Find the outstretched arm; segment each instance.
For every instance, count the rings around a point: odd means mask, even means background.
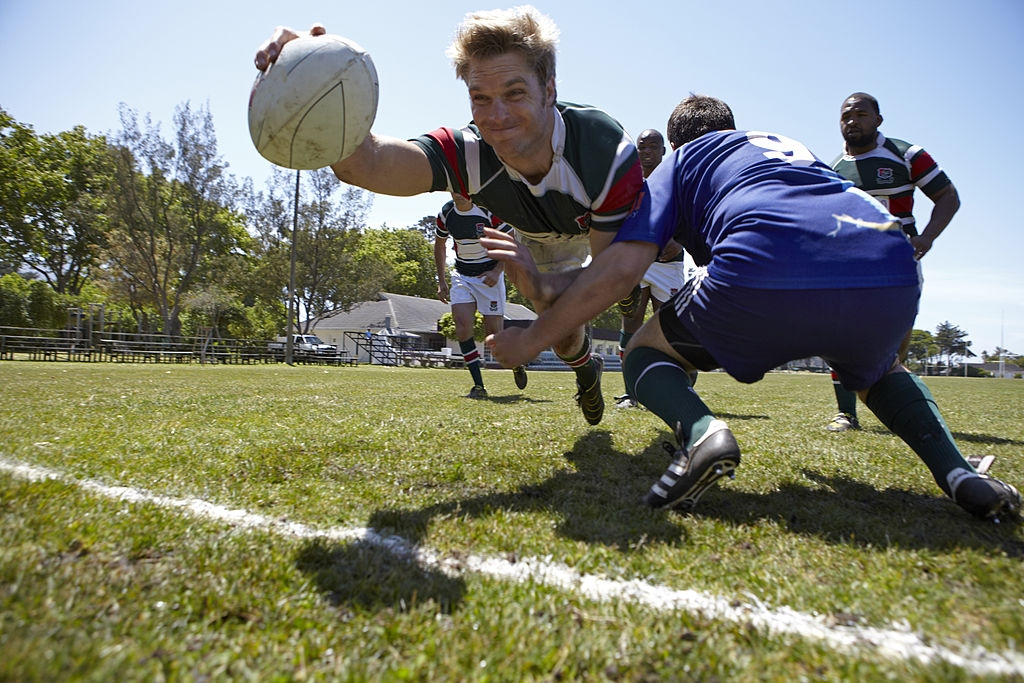
[[[565,337],[627,295],[639,281],[658,253],[658,247],[652,243],[635,241],[613,243],[601,251],[588,267],[550,277],[540,274],[540,291],[549,304],[528,328],[510,328],[496,335],[489,336],[486,341],[496,359],[505,367],[516,367],[531,360],[542,351]],[[497,249],[492,252],[488,246],[489,255],[506,262],[506,271],[512,279],[512,262],[518,268],[521,255],[514,255],[507,261],[508,249]]]
[[[432,183],[432,172],[428,159],[421,149],[407,140],[376,135],[371,132],[354,153],[330,166],[340,181],[378,193],[399,196],[408,196],[430,191]],[[260,46],[255,57],[256,68],[264,72],[277,59],[284,45],[300,35],[289,27],[277,27],[271,37]],[[321,24],[315,24],[308,33],[313,36],[326,35],[326,28]]]

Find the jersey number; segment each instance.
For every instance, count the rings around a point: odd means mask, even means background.
[[[810,165],[817,160],[807,147],[795,140],[784,136],[756,131],[749,131],[747,135],[748,141],[752,144],[766,150],[764,156],[798,165]]]

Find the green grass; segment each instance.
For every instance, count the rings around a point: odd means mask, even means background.
[[[0,362],[0,458],[64,473],[64,480],[32,481],[0,472],[0,680],[786,680],[967,680],[975,676],[949,662],[886,659],[870,648],[839,652],[821,642],[680,611],[655,610],[626,599],[597,601],[535,581],[515,583],[477,572],[446,573],[371,542],[307,538],[197,517],[180,509],[111,498],[75,483],[83,479],[183,500],[189,497],[319,529],[368,527],[428,549],[452,565],[467,557],[541,558],[583,574],[705,592],[735,603],[787,607],[836,623],[915,632],[927,643],[967,655],[980,649],[1017,658],[1024,626],[1024,532],[1020,526],[980,523],[943,497],[922,462],[862,408],[860,433],[830,434],[822,428],[835,406],[828,375],[771,375],[758,385],[741,385],[719,373],[703,374],[696,387],[738,436],[744,459],[736,478],[706,493],[694,515],[650,511],[637,502],[666,466],[668,430],[647,411],[608,409],[600,427],[587,427],[573,401],[572,374],[532,372],[526,392],[515,390],[510,371],[484,371],[490,401],[462,399],[471,384],[465,370],[134,365]],[[936,377],[927,381],[964,452],[997,455],[994,473],[1019,487],[1023,482],[1024,382]],[[607,374],[605,398],[620,392],[621,377]]]

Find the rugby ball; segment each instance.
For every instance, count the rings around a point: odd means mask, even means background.
[[[290,169],[309,170],[325,167],[350,155],[365,139],[375,118],[379,94],[378,77],[370,55],[354,42],[342,37],[329,35],[303,36],[287,42],[282,48],[277,60],[265,71],[258,74],[250,92],[248,111],[249,130],[254,145],[262,156],[273,163]]]

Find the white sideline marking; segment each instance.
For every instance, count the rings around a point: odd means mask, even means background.
[[[172,498],[129,487],[105,485],[91,480],[76,480],[55,470],[13,462],[0,458],[0,469],[18,478],[32,481],[57,480],[108,498],[180,509],[193,515],[227,523],[246,529],[259,529],[299,538],[324,538],[341,541],[362,540],[388,549],[398,555],[455,577],[468,571],[506,580],[529,581],[577,593],[598,601],[629,600],[659,611],[679,610],[699,614],[711,619],[754,626],[774,635],[795,635],[810,640],[822,642],[838,650],[872,650],[891,660],[915,660],[927,663],[942,660],[977,675],[1024,674],[1024,656],[1014,650],[996,653],[977,647],[961,652],[925,643],[918,635],[908,631],[855,626],[831,625],[820,615],[802,613],[787,607],[769,608],[752,596],[749,603],[737,605],[732,601],[699,591],[674,589],[640,580],[614,580],[580,573],[567,566],[536,558],[522,558],[515,562],[493,557],[469,556],[456,558],[444,557],[424,548],[415,546],[398,536],[384,536],[369,528],[334,528],[322,529],[226,507],[195,498]]]

